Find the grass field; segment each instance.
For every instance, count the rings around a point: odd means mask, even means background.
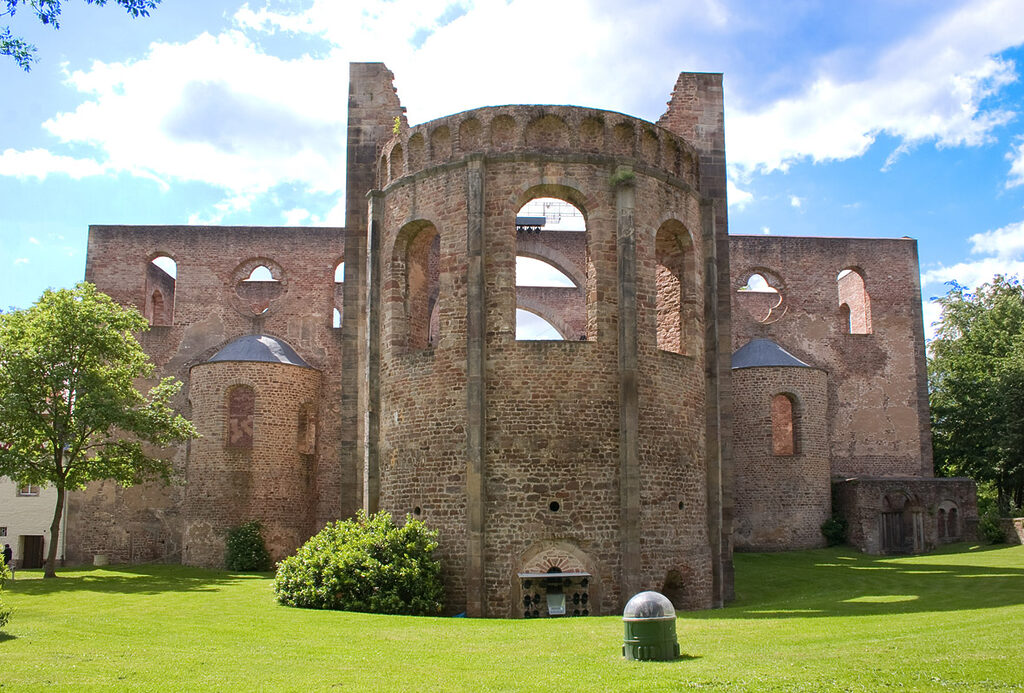
[[[275,604],[269,578],[167,566],[64,570],[59,580],[43,581],[39,572],[21,571],[4,594],[16,609],[13,621],[0,636],[0,691],[80,690],[535,690],[539,691],[626,690],[1024,690],[1024,547],[979,548],[959,545],[937,554],[899,558],[870,557],[839,549],[780,554],[736,555],[737,600],[724,610],[680,614],[677,627],[683,657],[673,662],[628,662],[620,656],[623,626],[619,617],[540,620],[492,620],[392,617],[291,609]]]

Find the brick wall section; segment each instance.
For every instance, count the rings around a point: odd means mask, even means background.
[[[344,495],[355,497],[355,474],[340,465],[340,373],[344,366],[339,331],[332,328],[335,285],[332,272],[343,255],[342,229],[329,228],[132,226],[91,226],[85,277],[120,303],[144,309],[147,271],[151,258],[164,254],[177,262],[173,326],[153,328],[139,339],[157,368],[154,377],[173,376],[186,385],[174,403],[179,412],[192,417],[187,397],[190,367],[208,359],[222,346],[241,335],[267,333],[287,341],[305,361],[324,374],[322,396],[317,404],[320,440],[317,453],[314,502],[317,526],[355,511],[341,502]],[[126,490],[97,483],[69,497],[68,530],[69,561],[88,561],[94,553],[108,553],[112,560],[181,560],[183,487],[147,484]],[[265,313],[256,316],[236,292],[237,280],[261,263],[281,273],[280,294]],[[187,444],[159,452],[171,458],[178,475],[185,476]],[[145,535],[144,550],[130,547]]]
[[[447,149],[412,156],[402,168],[410,173],[385,187],[381,245],[380,505],[401,514],[419,507],[425,521],[439,528],[449,608],[460,611],[466,597],[465,552],[469,503],[481,504],[485,523],[483,569],[487,616],[520,616],[515,575],[528,563],[562,554],[568,544],[594,574],[597,613],[617,613],[628,596],[619,592],[621,546],[616,226],[615,195],[609,180],[617,165],[630,160],[636,172],[639,374],[641,448],[639,452],[641,585],[659,590],[672,572],[682,577],[681,605],[697,608],[711,605],[711,561],[708,548],[704,463],[703,360],[700,353],[686,357],[657,350],[655,232],[667,219],[675,219],[694,236],[700,254],[701,209],[694,189],[675,175],[677,161],[658,158],[666,148],[679,154],[690,149],[670,134],[621,115],[564,107],[503,107],[474,111],[418,126],[385,147],[385,154],[416,152],[410,137],[436,143],[442,127],[453,140]],[[585,284],[589,341],[525,342],[515,341],[515,215],[528,198],[559,195],[586,214],[590,270]],[[467,288],[467,170],[460,157],[482,157],[484,208],[485,419],[483,495],[467,494]],[[402,354],[391,337],[405,330],[402,267],[391,259],[402,257],[403,227],[420,220],[432,223],[440,233],[438,339],[433,348]],[[587,148],[594,139],[617,142],[619,157],[590,154]],[[703,274],[688,279],[702,287]]]
[[[827,398],[827,375],[821,369],[794,367],[753,367],[733,370],[735,432],[733,442],[735,465],[735,521],[733,536],[737,550],[771,551],[815,548],[825,544],[819,528],[831,513],[830,488],[830,471],[826,420]],[[788,395],[793,402],[794,454],[778,455],[773,453],[772,399],[779,394]]]
[[[829,449],[833,476],[933,476],[925,371],[924,346],[916,242],[909,239],[856,239],[735,236],[730,238],[733,300],[732,330],[734,350],[759,337],[772,339],[801,360],[827,371],[829,379],[828,407]],[[870,299],[871,334],[850,334],[840,304],[838,272],[851,266],[859,271]],[[761,274],[780,291],[781,302],[767,322],[758,322],[759,310],[746,310],[745,300],[780,300],[775,294],[736,293],[754,271]]]
[[[275,562],[294,552],[315,530],[315,456],[300,453],[300,415],[303,405],[320,401],[320,373],[313,369],[278,363],[217,361],[192,367],[189,391],[195,422],[201,437],[192,442],[184,496],[184,535],[182,563],[207,567],[223,567],[226,530],[250,520],[262,521],[267,546]],[[238,446],[229,436],[231,391],[240,386],[251,387],[254,395],[251,447]]]
[[[960,520],[959,535],[948,540],[976,541],[978,517],[975,482],[964,478],[874,478],[862,477],[834,481],[837,510],[847,519],[848,542],[863,551],[873,554],[883,553],[881,514],[894,507],[893,500],[906,499],[904,520],[907,527],[907,552],[913,550],[910,540],[913,521],[911,515],[916,512],[920,514],[924,542],[914,552],[926,552],[936,549],[942,541],[938,525],[938,510],[944,507],[955,507]]]

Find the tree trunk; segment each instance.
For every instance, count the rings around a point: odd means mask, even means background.
[[[50,537],[44,574],[44,578],[53,578],[57,577],[55,571],[57,551],[60,537],[60,528],[64,507],[64,501],[66,492],[63,485],[57,485],[57,501],[53,519],[50,528]]]

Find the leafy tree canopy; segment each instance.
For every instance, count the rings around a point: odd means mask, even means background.
[[[8,17],[13,19],[20,10],[35,17],[44,25],[59,29],[62,0],[3,0],[6,6],[0,17]],[[0,56],[10,56],[25,72],[30,71],[32,62],[35,62],[36,47],[19,36],[13,35],[9,25],[0,30]],[[134,18],[149,16],[149,11],[155,8],[161,0],[114,0],[115,4],[124,8]],[[88,4],[102,6],[107,4],[108,0],[84,0]]]
[[[1024,504],[1024,286],[1016,279],[997,276],[973,293],[956,283],[940,301],[942,315],[936,338],[930,344],[929,374],[930,400],[937,471],[945,475],[965,475],[980,481],[991,481],[997,489],[1000,510],[1005,513]]]
[[[20,484],[54,485],[59,493],[51,530],[46,575],[53,575],[65,491],[81,488],[92,480],[110,479],[126,487],[152,475],[169,481],[171,462],[147,454],[145,443],[162,447],[197,435],[192,424],[172,410],[170,401],[182,384],[166,377],[144,395],[136,389],[137,381],[150,375],[153,367],[134,335],[149,328],[146,320],[136,309],[122,307],[84,281],[71,290],[47,291],[33,307],[0,315],[0,475],[9,476]]]

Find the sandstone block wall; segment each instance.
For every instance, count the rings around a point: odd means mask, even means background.
[[[790,550],[820,547],[825,544],[820,528],[831,512],[831,481],[826,417],[827,399],[827,375],[821,369],[794,367],[753,367],[733,370],[735,434],[733,448],[735,459],[735,522],[733,533],[736,549],[759,551]],[[773,448],[773,397],[782,394],[792,401],[792,440],[795,445],[792,454],[776,454]]]
[[[195,423],[202,437],[193,441],[185,484],[183,563],[217,568],[223,565],[226,531],[249,520],[260,520],[271,559],[277,561],[294,552],[315,530],[315,447],[309,453],[303,433],[310,423],[302,419],[304,407],[316,408],[320,395],[320,373],[315,370],[287,364],[233,361],[217,361],[192,367],[189,392]],[[231,389],[239,386],[251,388],[254,395],[252,413],[245,427],[242,446],[231,440],[229,402]]]
[[[704,459],[704,372],[702,351],[682,356],[657,349],[657,285],[654,240],[657,230],[673,219],[690,237],[692,252],[703,258],[702,219],[690,147],[670,133],[621,115],[564,107],[503,107],[469,112],[412,128],[385,146],[380,166],[379,254],[370,260],[380,276],[380,329],[379,404],[380,507],[416,514],[440,529],[449,602],[473,604],[480,589],[486,616],[522,615],[516,577],[527,565],[569,553],[594,574],[595,613],[613,613],[621,607],[625,574],[644,587],[675,590],[682,606],[710,606],[712,581]],[[515,340],[515,256],[520,253],[514,217],[524,203],[542,195],[564,198],[585,213],[587,230],[582,245],[561,249],[578,275],[586,302],[585,341],[523,342]],[[416,239],[420,233],[438,234],[437,337],[432,346],[412,341],[417,300],[408,298],[417,274]],[[687,330],[703,334],[704,261],[696,261],[685,281],[695,304]],[[613,174],[624,162],[633,166],[628,203],[612,181]]]
[[[955,478],[917,479],[913,478],[876,478],[860,477],[834,481],[837,508],[847,520],[848,542],[866,552],[874,554],[893,553],[922,553],[933,550],[942,543],[977,540],[977,505],[975,484],[971,479]]]
[[[152,296],[152,258],[165,255],[176,262],[172,324],[151,328],[140,340],[156,366],[155,378],[171,375],[186,384],[174,406],[188,417],[193,415],[187,396],[191,366],[205,361],[225,344],[242,335],[268,333],[287,341],[308,363],[323,374],[323,385],[316,412],[320,425],[312,512],[317,525],[356,512],[355,472],[340,465],[340,374],[345,367],[340,332],[332,326],[333,309],[339,305],[333,271],[344,255],[343,229],[321,228],[160,226],[91,226],[85,277],[119,302],[145,311]],[[147,484],[125,490],[99,482],[69,497],[68,530],[68,560],[89,562],[93,553],[108,553],[113,561],[181,560],[184,486]],[[187,476],[187,444],[158,452],[171,458],[180,478]],[[277,282],[243,282],[255,266],[268,266]]]
[[[796,357],[829,373],[827,417],[832,476],[933,476],[918,262],[915,241],[908,239],[859,239],[734,236],[730,237],[733,351],[757,337],[772,339]],[[863,279],[869,318],[860,318],[857,327],[870,326],[870,333],[850,333],[850,302],[846,285],[837,278],[846,268],[857,272]],[[778,293],[738,292],[754,273],[761,274]]]

